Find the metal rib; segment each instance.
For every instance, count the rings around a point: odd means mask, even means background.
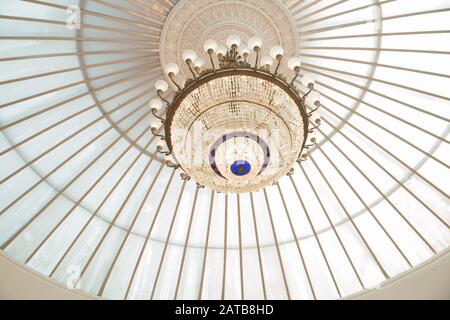
[[[90,15],[102,18],[103,19],[134,26],[143,29],[150,30],[159,31],[159,29],[151,25],[134,21],[132,20],[116,17],[92,11],[87,10],[80,8],[80,12],[84,15]],[[55,8],[60,9],[65,11],[67,10],[67,6],[35,0],[23,0],[21,1],[33,3],[41,5]]]
[[[186,232],[185,244],[183,250],[182,259],[180,265],[177,281],[176,287],[174,295],[174,300],[177,300],[182,275],[184,266],[185,259],[191,231],[192,224],[195,212],[197,201],[197,199],[200,187],[198,185],[197,187],[194,196],[193,204],[192,205],[191,214],[189,220],[187,234]]]
[[[142,211],[143,207],[147,200],[153,188],[161,173],[165,166],[162,162],[150,186],[145,194],[137,211],[132,221],[124,238],[121,243],[121,244],[115,256],[113,261],[108,269],[106,276],[97,294],[98,296],[102,296],[111,274],[121,253],[130,234],[134,226]],[[111,222],[111,226],[114,224]]]
[[[322,256],[327,267],[327,269],[332,279],[335,288],[337,293],[338,293],[339,297],[343,297],[337,283],[333,272],[329,263],[322,245],[317,233],[314,225],[313,224],[307,209],[295,183],[291,175],[289,178],[299,200],[306,217],[309,225],[320,250]]]
[[[377,142],[366,134],[350,123],[347,123],[348,126],[357,131],[367,139],[377,146],[393,158],[399,163],[412,172],[413,172],[424,181],[445,197],[445,198],[450,199],[450,198],[445,192],[430,181],[421,174],[408,165],[402,160],[396,156],[391,152]],[[324,105],[322,103],[322,107],[329,112],[334,115],[336,115],[336,113],[335,113]],[[329,96],[328,99],[330,99]]]
[[[355,34],[340,36],[319,37],[311,38],[305,38],[301,40],[304,42],[323,41],[330,40],[349,39],[360,38],[371,37],[384,36],[382,37],[391,36],[403,36],[418,35],[437,34],[441,34],[450,33],[450,30],[432,30],[428,31],[424,31],[404,32],[395,32],[364,34]]]
[[[360,89],[364,89],[371,93],[386,99],[397,103],[407,107],[411,109],[431,116],[437,119],[447,122],[449,121],[449,119],[433,113],[424,109],[417,107],[405,102],[391,97],[371,89],[360,86],[350,81],[341,79],[315,70],[314,69],[304,68],[306,70],[313,73],[341,82]],[[322,82],[316,80],[316,83],[322,85]]]
[[[242,243],[242,239],[241,220],[241,216],[240,199],[240,195],[239,193],[235,196],[237,196],[237,206],[238,226],[239,247],[239,256],[240,276],[240,284],[241,300],[245,300],[244,289],[244,285],[243,264],[243,260]]]
[[[160,201],[155,213],[144,241],[144,245],[142,247],[138,258],[133,271],[132,275],[128,284],[124,299],[126,300],[128,299],[132,284],[135,278],[137,270],[139,266],[145,251],[149,242],[150,237],[164,201],[166,198],[170,186],[171,186],[176,170],[177,169],[173,169],[169,179],[168,183],[167,183]]]
[[[103,199],[89,219],[85,223],[82,228],[78,233],[76,237],[71,241],[71,243],[64,253],[59,259],[55,266],[48,277],[52,277],[60,265],[64,260],[70,251],[93,220],[98,214],[101,209],[123,180],[131,170],[144,153],[140,151],[128,167],[122,174]],[[151,144],[152,138],[146,143],[146,148]]]
[[[285,213],[289,223],[292,234],[295,239],[295,243],[297,248],[297,250],[301,259],[302,267],[306,275],[308,282],[310,290],[315,301],[317,299],[312,283],[306,264],[304,258],[302,251],[300,247],[300,242],[294,228],[289,212],[283,193],[279,184],[280,183],[276,183],[277,188],[279,192],[283,205]]]
[[[110,126],[92,139],[86,144],[54,168],[31,187],[24,192],[22,194],[0,211],[0,216],[15,204],[27,194],[27,193],[46,180],[57,171],[61,168],[82,151],[84,150],[96,141],[112,130],[114,127]],[[4,183],[17,174],[25,169],[33,163],[42,158],[46,155],[74,137],[87,128],[92,125],[96,123],[102,119],[102,116],[92,122],[73,133],[66,138],[59,142],[36,157],[0,181],[0,185]],[[116,108],[115,107],[115,111],[120,110],[124,106],[120,106]],[[135,109],[134,111],[137,111],[145,105],[141,105],[140,108]],[[133,114],[131,113],[125,118],[120,120],[124,120]]]
[[[58,92],[63,90],[85,84],[85,80],[79,81],[62,86],[58,87],[22,98],[0,105],[0,109],[15,105],[33,99]],[[93,80],[97,80],[108,77],[124,73],[130,71],[137,70],[141,70],[147,66],[149,66],[152,64],[142,64],[144,65],[135,66],[131,67],[121,70],[102,75],[90,79]],[[146,73],[150,74],[150,72],[148,71],[140,72],[142,74]]]
[[[267,295],[265,282],[264,277],[264,273],[262,261],[261,250],[259,240],[258,230],[257,226],[255,210],[253,195],[253,193],[250,193],[251,208],[253,221],[254,230],[257,247],[258,257],[259,266],[261,281],[263,292],[264,300],[267,300]]]
[[[225,300],[226,279],[227,256],[227,246],[228,216],[228,194],[225,194],[225,202],[224,223],[224,238],[223,259],[223,266],[222,285],[221,296],[221,300]]]
[[[267,195],[267,191],[264,187],[263,191],[266,204],[270,220],[271,228],[275,243],[277,254],[281,269],[285,288],[288,299],[289,300],[291,300],[291,297],[288,284],[281,255],[278,242],[278,238],[277,237],[272,215],[271,209]]]
[[[54,58],[63,57],[78,56],[101,55],[130,54],[128,55],[139,54],[143,54],[148,53],[153,51],[148,48],[132,48],[125,50],[97,50],[91,51],[59,53],[38,54],[18,56],[14,56],[2,58],[0,58],[0,62],[8,62],[21,60],[40,59]],[[156,54],[151,56],[157,57]]]
[[[362,147],[357,144],[351,139],[341,131],[338,133],[343,137],[360,151],[384,172],[392,179],[401,187],[430,212],[434,217],[448,228],[449,227],[447,223],[435,212],[423,201],[413,192],[408,188],[406,186],[403,182],[398,179],[383,166],[365,151]],[[333,127],[333,125],[324,117],[324,122]],[[337,114],[329,110],[327,110],[335,116],[335,117],[340,118]],[[414,175],[416,171],[414,169],[413,173]],[[372,142],[370,138],[366,137]],[[356,130],[360,133],[362,132]]]
[[[305,35],[316,34],[328,31],[333,31],[350,27],[358,26],[359,25],[366,24],[368,20],[363,20],[365,21],[359,21],[337,25],[307,31],[303,33],[301,33],[301,35]],[[380,20],[385,21],[404,18],[416,16],[429,14],[440,13],[450,11],[450,9],[446,8],[442,9],[438,9],[426,11],[415,12],[404,14],[385,17],[384,17]]]
[[[203,289],[205,270],[208,251],[209,246],[210,232],[212,217],[213,207],[214,203],[215,191],[211,189],[211,195],[209,213],[208,219],[207,230],[205,238],[205,242],[204,249],[202,266],[200,280],[198,297],[198,301],[202,299],[202,295]]]
[[[16,142],[6,149],[0,151],[0,156],[3,156],[5,154],[14,150],[18,147],[24,144],[29,142],[52,129],[57,127],[76,117],[96,108],[98,104],[96,103],[81,110],[46,127],[40,131],[36,132],[20,141]],[[143,81],[135,86],[127,89],[116,94],[102,101],[104,103],[112,100],[124,94],[141,87],[145,85],[148,81]],[[150,91],[145,91],[136,97],[136,100],[150,93]],[[106,117],[106,111],[101,118]],[[124,103],[129,103],[128,101]]]
[[[321,153],[327,160],[332,166],[339,175],[342,178],[352,191],[353,193],[363,205],[372,218],[374,219],[376,223],[382,230],[387,237],[410,267],[413,267],[410,261],[399,246],[395,241],[392,236],[386,229],[379,220],[367,204],[363,199],[359,192],[357,192],[355,188],[351,185],[346,177],[336,165],[328,156],[323,150],[324,149],[320,148],[319,149]],[[312,156],[311,155],[311,160],[319,172],[321,170]]]
[[[89,29],[106,31],[114,33],[117,33],[129,35],[134,35],[146,38],[150,38],[159,39],[159,36],[142,32],[127,30],[120,29],[109,27],[105,27],[91,24],[83,23],[82,25],[84,29]],[[66,27],[68,21],[64,21],[45,19],[31,18],[29,17],[5,15],[0,15],[0,19],[9,20],[22,21],[38,23],[45,24],[49,24],[62,26]]]
[[[97,179],[81,197],[78,201],[74,202],[73,206],[71,208],[47,235],[38,245],[34,250],[30,256],[25,260],[25,264],[29,263],[32,259],[42,247],[51,237],[67,219],[73,212],[81,203],[96,187],[103,179],[131,149],[133,145],[129,145]],[[140,133],[136,139],[138,142],[147,132],[148,134],[149,127],[147,127]],[[120,137],[112,143],[106,150],[107,152],[116,142],[120,141]],[[139,119],[135,124],[137,125],[142,119]],[[136,126],[133,125],[129,128],[131,129]]]
[[[160,274],[164,260],[167,249],[174,224],[178,211],[181,200],[182,197],[185,189],[186,184],[187,180],[183,180],[182,186],[180,192],[176,206],[175,210],[174,211],[172,219],[167,235],[167,239],[166,239],[162,255],[160,261],[158,269],[151,293],[150,300],[153,300]]]
[[[450,143],[450,141],[439,135],[433,133],[429,131],[418,125],[412,123],[398,116],[392,114],[379,107],[376,106],[370,103],[365,101],[361,101],[363,104],[386,115],[418,130],[431,136],[437,140],[442,141],[440,142]],[[356,99],[356,98],[342,91],[331,86],[324,84],[326,83],[321,83],[319,84],[325,88],[326,88],[341,94],[347,97],[352,99]],[[360,115],[359,113],[355,112],[355,114]],[[365,120],[367,117],[364,116]]]
[[[416,234],[427,246],[435,255],[437,253],[430,243],[423,236],[412,224],[401,212],[392,202],[375,184],[364,172],[361,168],[352,161],[348,155],[332,141],[329,142],[338,150],[340,154],[346,158],[351,164],[366,180],[383,198],[399,215],[403,220]],[[323,131],[319,129],[319,133],[320,131],[323,135]]]

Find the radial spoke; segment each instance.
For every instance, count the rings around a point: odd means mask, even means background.
[[[187,180],[184,180],[182,184],[182,185],[178,199],[173,215],[169,229],[167,233],[167,236],[162,254],[159,264],[158,271],[157,270],[155,281],[154,281],[151,293],[150,300],[153,300],[156,289],[159,279],[160,274],[162,269],[162,267],[169,243],[173,228],[176,217],[179,210],[179,207],[185,188]]]
[[[146,236],[144,240],[144,244],[141,249],[130,280],[126,291],[124,299],[127,300],[129,296],[130,291],[137,272],[137,270],[141,262],[144,253],[147,247],[155,224],[159,216],[160,212],[165,200],[170,186],[171,186],[176,170],[173,170],[168,182],[165,188],[162,196],[153,218]]]
[[[184,266],[187,249],[190,237],[192,224],[194,217],[197,201],[197,199],[200,187],[198,186],[197,186],[194,197],[191,213],[189,220],[188,227],[186,235],[184,247],[178,275],[176,287],[174,296],[173,300],[177,300],[178,296],[179,289]]]
[[[204,284],[204,278],[208,253],[209,244],[210,238],[210,234],[212,218],[213,208],[214,204],[215,192],[214,190],[211,190],[211,195],[209,213],[207,226],[207,230],[206,232],[204,249],[202,266],[201,270],[200,282],[199,287],[198,300],[202,299],[203,288]]]
[[[268,198],[266,189],[264,187],[263,191],[266,204],[269,217],[271,226],[272,234],[274,238],[276,250],[282,273],[285,288],[288,299],[291,300],[291,297],[289,288],[286,276],[282,258],[281,255],[277,236],[274,224],[273,219],[272,213]]]

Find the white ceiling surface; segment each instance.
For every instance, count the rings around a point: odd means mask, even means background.
[[[359,293],[349,297],[347,299],[379,300],[394,299],[450,299],[450,289],[448,285],[450,282],[450,275],[448,271],[450,268],[450,256],[448,250],[446,250],[427,262],[417,266],[413,269],[406,272],[387,282],[383,283],[376,287]],[[37,273],[8,257],[0,252],[0,271],[2,275],[8,275],[0,278],[0,299],[40,299],[45,300],[49,299],[62,300],[83,300],[96,299],[96,297],[88,294],[76,289],[69,289],[61,284]]]
[[[449,247],[450,239],[448,224],[450,219],[448,154],[450,62],[450,3],[446,1],[380,1],[382,6],[372,6],[376,1],[288,1],[284,3],[299,31],[303,72],[315,76],[324,107],[320,111],[324,121],[319,138],[320,147],[312,152],[312,159],[296,168],[293,178],[283,177],[278,185],[250,195],[214,194],[208,189],[200,190],[195,202],[196,186],[192,180],[184,185],[178,175],[151,158],[157,142],[147,129],[152,120],[146,104],[154,95],[153,82],[162,77],[158,48],[160,29],[173,4],[167,0],[82,1],[84,28],[78,32],[66,28],[66,7],[74,1],[7,1],[0,2],[0,204],[0,245],[5,253],[43,275],[63,284],[78,271],[82,273],[81,290],[110,299],[186,298],[235,298],[324,299],[346,297],[383,282],[422,263]],[[382,24],[375,24],[370,21],[381,14]]]
[[[434,300],[446,300],[450,299],[450,289],[449,285],[450,281],[450,256],[447,249],[429,261],[420,265],[405,273],[398,276],[390,281],[384,283],[377,287],[355,295],[348,298],[351,299],[381,299],[385,300],[396,299],[406,299],[419,300],[423,299]]]

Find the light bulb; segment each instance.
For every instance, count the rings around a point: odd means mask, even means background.
[[[310,117],[310,120],[314,125],[319,126],[321,123],[321,116],[319,115],[314,115]]]
[[[256,51],[256,50],[261,48],[263,43],[262,42],[261,38],[257,37],[251,37],[248,42],[248,46],[250,50]]]
[[[315,119],[314,118],[314,123],[318,126],[320,126],[322,122],[322,118],[320,116],[318,117]]]
[[[197,58],[194,63],[194,67],[196,68],[200,68],[204,66],[205,62],[202,58]]]
[[[157,143],[157,147],[159,150],[163,150],[161,149],[163,148],[165,144],[164,140],[160,139],[160,141],[159,139]]]
[[[163,80],[158,80],[155,84],[155,88],[157,91],[161,90],[159,91],[166,92],[168,90],[169,86],[167,82]]]
[[[158,131],[160,127],[160,124],[155,122],[151,124],[151,130],[153,134],[156,134]]]
[[[287,64],[289,69],[294,71],[295,69],[300,67],[301,66],[301,62],[300,58],[294,57],[290,59],[289,59]]]
[[[301,80],[302,85],[305,87],[309,88],[314,85],[314,81],[315,82],[313,78],[312,77],[308,75],[304,75]]]
[[[249,54],[250,52],[250,51],[247,45],[241,45],[240,47],[240,51],[242,55]]]
[[[149,104],[151,111],[155,113],[159,111],[163,106],[163,102],[159,99],[157,98],[153,98],[155,99],[150,100]]]
[[[183,53],[183,60],[187,62],[189,61],[192,62],[196,60],[197,59],[197,55],[195,51],[191,50],[185,50]]]
[[[317,139],[317,130],[314,130],[308,134],[308,138],[310,142],[311,140],[312,144],[313,142],[314,144]]]
[[[173,164],[174,163],[173,158],[171,155],[166,155],[165,158],[165,163],[169,165]]]
[[[261,60],[261,65],[264,66],[271,66],[273,62],[273,59],[269,56],[264,56]]]
[[[172,73],[173,75],[177,75],[178,74],[180,70],[178,65],[175,63],[170,63],[166,65],[165,69],[165,73],[168,75]]]
[[[241,43],[241,38],[237,35],[231,35],[227,38],[226,43],[229,49],[232,49],[233,46],[239,47]]]
[[[316,91],[312,91],[307,97],[306,100],[307,104],[314,106],[317,106],[317,104],[320,104],[320,93]]]
[[[213,53],[217,51],[218,45],[216,41],[212,39],[207,39],[209,40],[206,40],[203,48],[207,54],[210,49]]]
[[[226,47],[224,46],[219,46],[217,49],[217,54],[220,55],[226,55],[227,51]]]
[[[282,57],[284,53],[284,49],[280,46],[275,46],[270,49],[270,56],[275,60],[279,58],[280,56]]]

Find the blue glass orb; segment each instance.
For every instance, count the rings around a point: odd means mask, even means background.
[[[243,160],[236,160],[231,166],[231,170],[234,175],[239,176],[243,176],[247,175],[250,171],[251,170],[251,166],[247,161]]]

